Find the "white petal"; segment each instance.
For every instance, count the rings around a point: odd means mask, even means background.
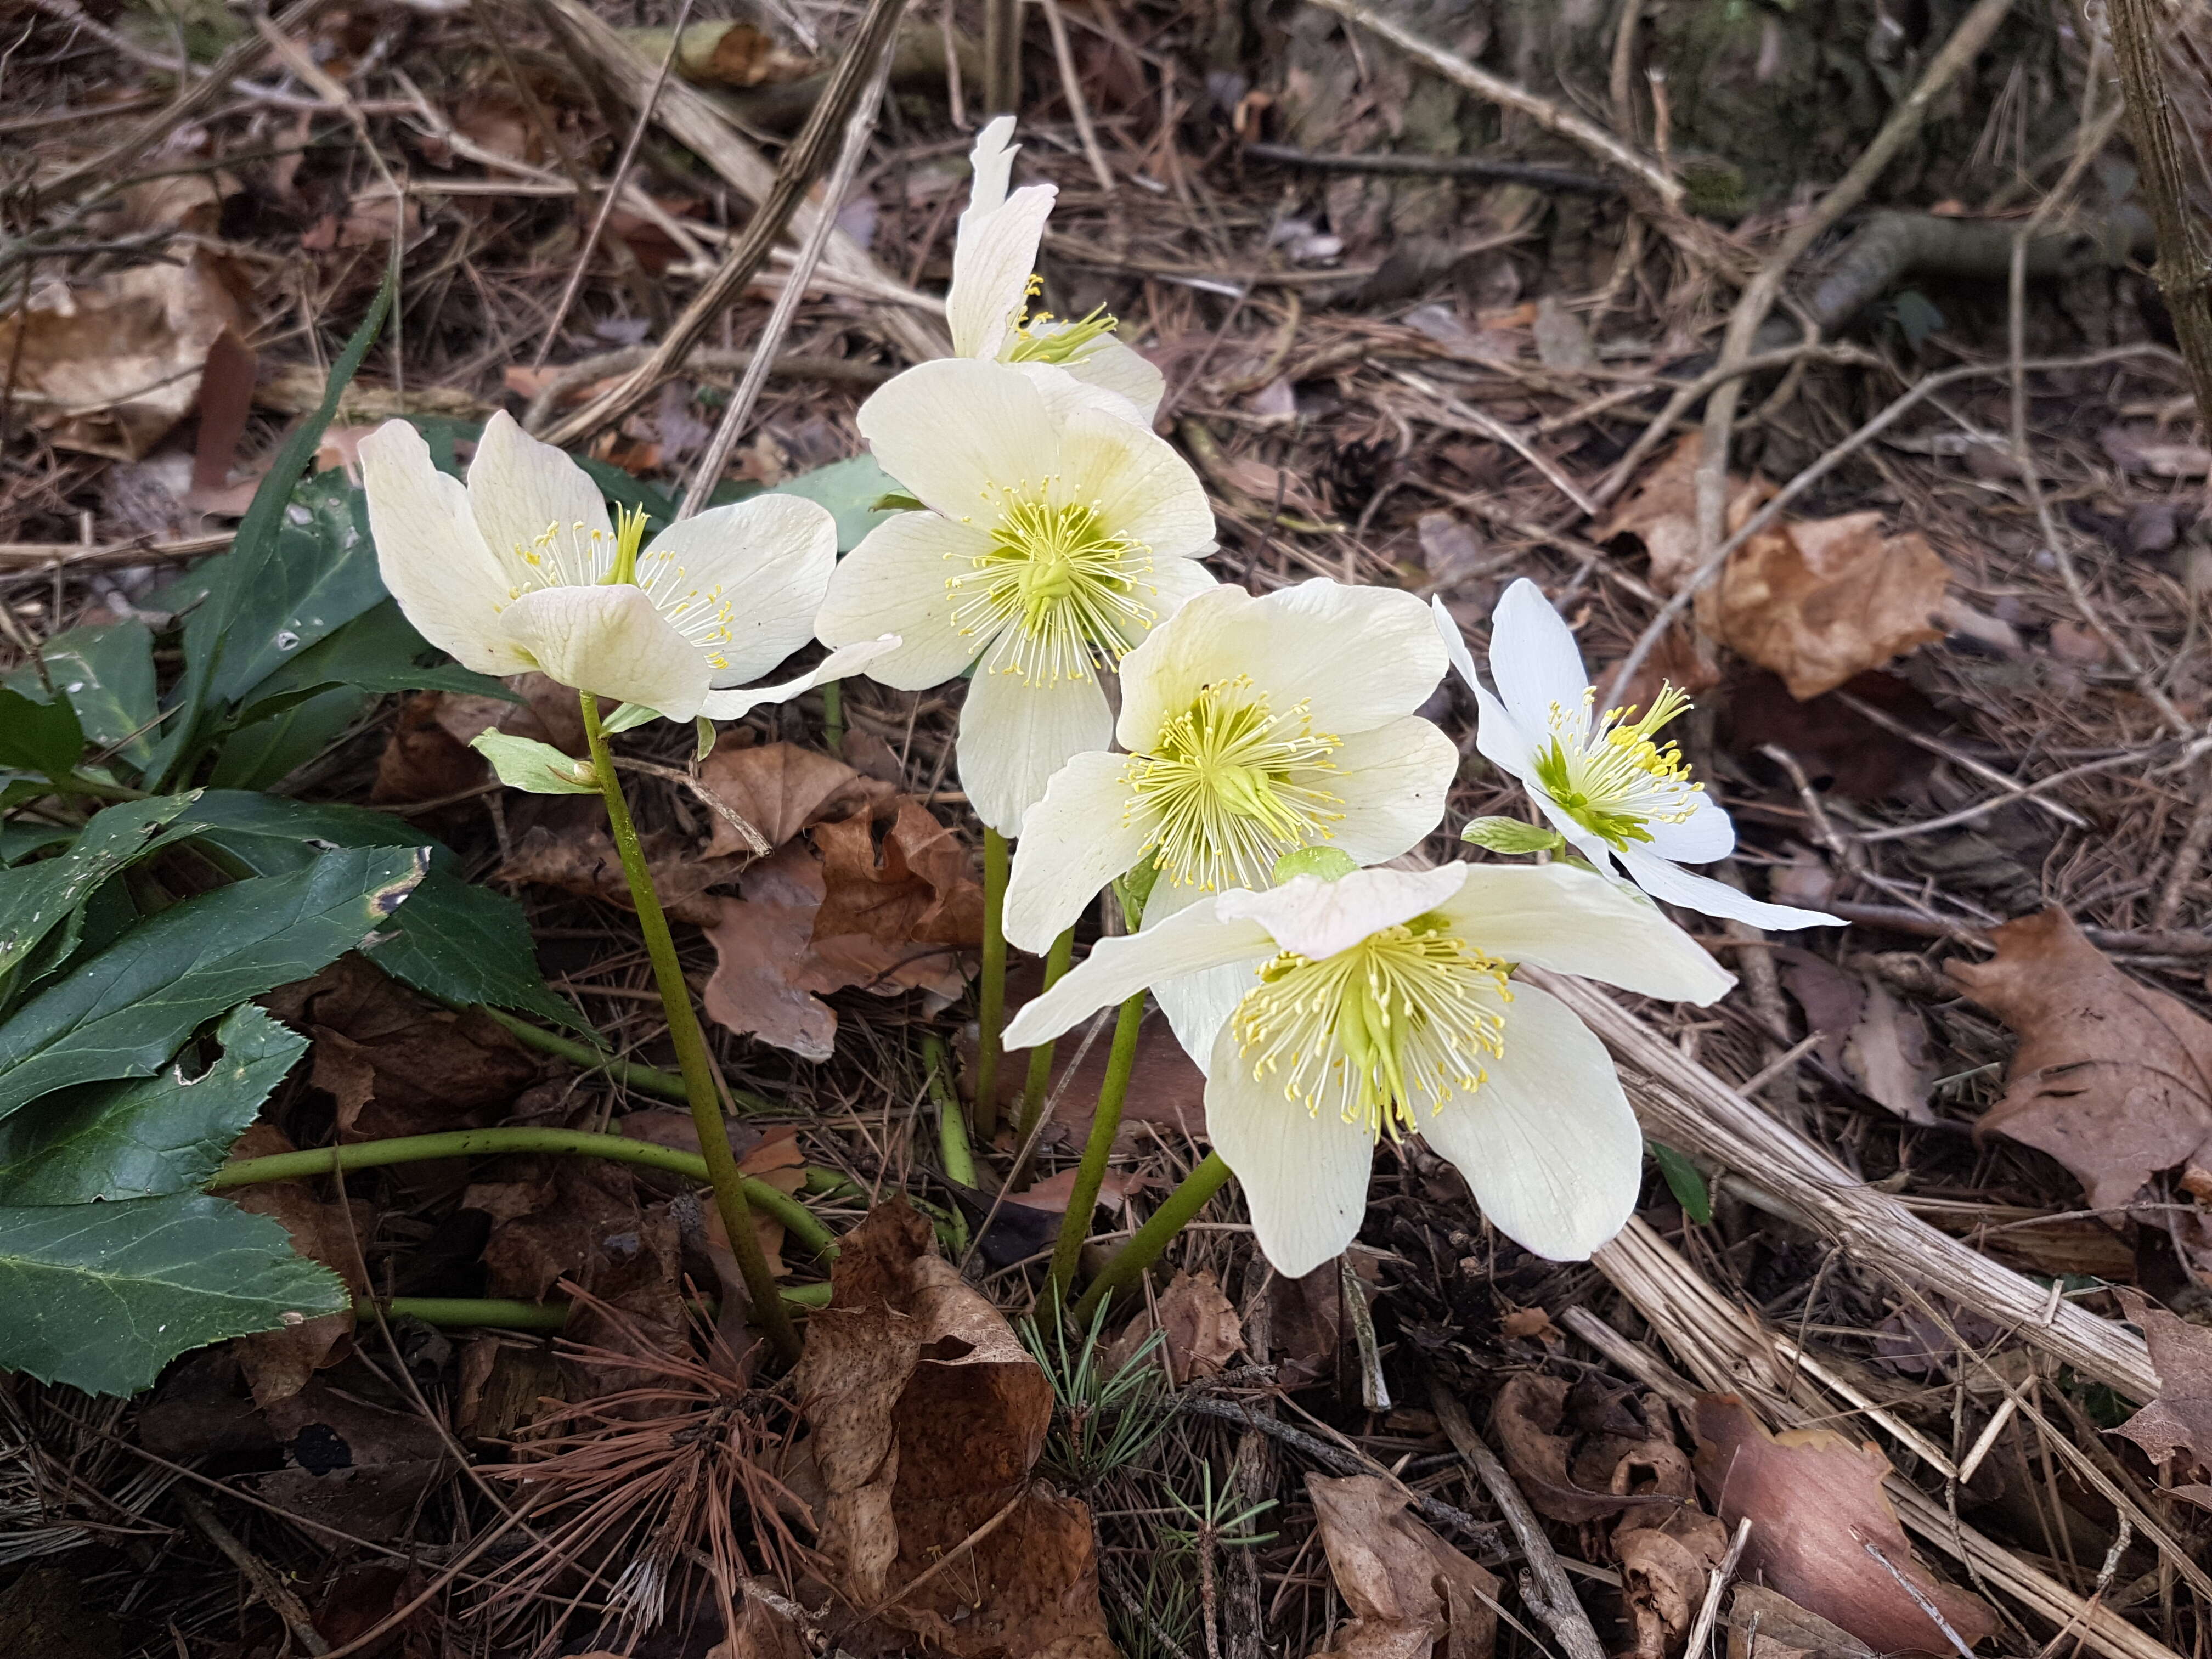
[[[1639,848],[1632,848],[1616,854],[1623,867],[1636,884],[1658,898],[1711,915],[1741,921],[1767,930],[1787,931],[1813,927],[1848,925],[1841,918],[1822,912],[1764,902],[1752,898],[1717,880],[1688,872]]]
[[[1142,854],[1146,837],[1146,825],[1127,810],[1131,793],[1123,777],[1128,757],[1100,750],[1077,754],[1051,777],[1043,798],[1024,816],[1005,902],[1003,932],[1018,948],[1042,954],[1055,937],[1076,921],[1103,887],[1130,869]]]
[[[1240,1000],[1255,985],[1254,965],[1242,962],[1175,978],[1155,987],[1153,994],[1182,1047],[1203,1073],[1210,1075],[1216,1040]]]
[[[643,591],[630,584],[542,589],[509,605],[500,618],[510,639],[529,654],[535,666],[557,682],[620,702],[641,703],[677,721],[691,720],[698,714],[708,690],[706,659],[663,618]]]
[[[1468,945],[1507,962],[1528,962],[1555,971],[1597,980],[1648,995],[1709,1005],[1735,982],[1700,945],[1622,883],[1568,866],[1469,865],[1459,892],[1437,907]]]
[[[1023,371],[996,362],[951,357],[922,363],[896,376],[863,403],[855,420],[883,469],[927,506],[957,520],[972,520],[986,532],[996,522],[998,492],[1027,481],[1034,486],[1061,471],[1060,426],[1051,417],[1043,394]]]
[[[1095,505],[1107,529],[1146,544],[1162,561],[1212,549],[1216,536],[1213,518],[1198,475],[1176,450],[1146,428],[1091,409],[1077,409],[1066,416],[1059,447],[1054,499]]]
[[[1136,422],[1142,419],[1135,404],[1119,392],[1079,376],[1067,366],[1028,361],[1007,363],[1007,367],[1028,378],[1043,397],[1048,410],[1055,419],[1062,421],[1077,409],[1089,409],[1123,421]]]
[[[1535,739],[1546,732],[1554,707],[1583,726],[1570,724],[1567,730],[1578,732],[1587,726],[1584,699],[1590,684],[1571,632],[1534,582],[1523,577],[1510,586],[1494,611],[1489,663],[1498,695],[1522,732]]]
[[[970,156],[972,176],[969,208],[963,214],[963,224],[971,215],[988,216],[1005,201],[1009,187],[1012,160],[1021,147],[1012,142],[1017,118],[1010,113],[994,118],[979,132]]]
[[[1446,905],[1475,866],[1455,862],[1425,871],[1370,869],[1354,871],[1334,881],[1304,875],[1262,893],[1236,890],[1218,895],[1217,912],[1224,918],[1256,920],[1283,948],[1316,961],[1338,953],[1376,932]]]
[[[826,644],[837,647],[896,634],[902,646],[874,661],[870,677],[898,690],[919,690],[944,683],[964,671],[989,641],[963,635],[953,623],[947,579],[989,547],[987,538],[973,529],[925,512],[905,512],[882,522],[835,567],[815,623],[816,635]]]
[[[1030,279],[1036,269],[1037,252],[1057,190],[1052,184],[1036,184],[1015,191],[994,209],[981,210],[973,205],[962,216],[954,251],[952,282],[946,298],[946,313],[956,354],[960,357],[995,359],[1000,355],[1027,307]]]
[[[1279,1079],[1256,1079],[1238,1051],[1234,1030],[1225,1025],[1218,1037],[1206,1094],[1208,1138],[1239,1180],[1261,1252],[1280,1275],[1300,1278],[1341,1254],[1356,1237],[1365,1210],[1375,1144],[1363,1124],[1346,1123],[1337,1112],[1315,1112],[1285,1096]]]
[[[1341,799],[1329,842],[1362,866],[1382,863],[1416,846],[1441,823],[1460,757],[1455,744],[1430,721],[1408,714],[1374,730],[1349,735],[1330,757],[1336,769],[1322,779],[1325,786]]]
[[[1470,690],[1481,693],[1482,688],[1472,655],[1460,626],[1439,597],[1431,597],[1431,619],[1440,637],[1445,646],[1450,665]]]
[[[1187,710],[1203,685],[1246,674],[1279,714],[1304,702],[1316,730],[1346,737],[1413,713],[1432,693],[1445,668],[1444,654],[1425,609],[1411,594],[1317,579],[1258,599],[1235,586],[1218,587],[1155,630],[1125,663],[1121,738],[1126,746],[1151,748],[1163,724]]]
[[[1638,844],[1644,851],[1671,862],[1708,863],[1727,857],[1734,849],[1735,836],[1730,817],[1700,789],[1690,796],[1692,817],[1680,824],[1651,820],[1644,827],[1652,838],[1649,844]]]
[[[468,493],[475,519],[486,544],[501,556],[517,556],[550,528],[562,551],[556,580],[596,582],[612,565],[614,543],[605,503],[597,486],[568,454],[524,433],[511,416],[500,410],[487,420],[468,474]]]
[[[763,686],[708,691],[698,712],[709,720],[726,721],[739,720],[756,707],[783,703],[821,684],[849,677],[899,647],[900,637],[892,634],[878,639],[836,647],[812,669],[793,679]]]
[[[508,601],[515,576],[486,545],[477,527],[464,485],[434,467],[427,445],[412,424],[394,419],[362,441],[359,447],[370,527],[384,583],[409,619],[426,639],[475,672],[504,676],[526,670],[528,659],[503,635],[497,613]]]
[[[667,527],[645,549],[639,560],[638,578],[674,626],[694,640],[715,629],[712,619],[727,605],[726,638],[712,641],[711,653],[723,656],[726,665],[713,670],[713,683],[722,687],[740,685],[774,669],[814,637],[814,623],[836,562],[836,518],[816,502],[784,495],[763,495],[705,512]]]
[[[985,824],[1010,837],[1019,834],[1024,815],[1042,799],[1051,777],[1078,754],[1110,746],[1113,717],[1097,673],[1034,684],[1005,665],[1013,647],[1011,634],[975,672],[963,708],[957,738],[958,774],[974,811]]]
[[[1134,407],[1139,419],[1149,428],[1165,390],[1162,372],[1139,352],[1117,339],[1103,338],[1079,361],[1064,366],[1076,379],[1119,395]],[[1049,326],[1032,332],[1049,332]]]
[[[1149,571],[1137,578],[1137,593],[1152,613],[1151,626],[1145,637],[1198,596],[1224,586],[1197,556],[1154,559]]]
[[[1490,1224],[1540,1256],[1559,1261],[1582,1260],[1619,1232],[1632,1213],[1641,1183],[1642,1137],[1606,1048],[1563,1004],[1534,987],[1516,983],[1504,1017],[1504,1057],[1488,1061],[1484,1085],[1421,1117],[1420,1129],[1431,1147],[1461,1170]]]
[[[1004,1040],[1007,1048],[1024,1048],[1052,1040],[1100,1009],[1117,1005],[1139,991],[1183,975],[1234,963],[1256,963],[1273,954],[1274,946],[1263,928],[1250,921],[1225,921],[1217,917],[1210,899],[1137,934],[1099,939],[1085,959],[1048,990],[1023,1006],[1006,1027]]]

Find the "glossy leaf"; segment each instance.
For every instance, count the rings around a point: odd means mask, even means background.
[[[39,702],[15,690],[0,690],[0,768],[30,771],[57,781],[69,776],[82,755],[85,738],[78,719],[67,701]]]
[[[0,1368],[96,1394],[127,1395],[149,1386],[175,1356],[225,1338],[271,1329],[348,1306],[347,1291],[335,1273],[294,1253],[283,1226],[270,1218],[248,1213],[225,1200],[194,1193],[112,1203],[0,1209]]]
[[[191,795],[179,795],[120,805],[99,812],[86,824],[65,854],[0,872],[0,975],[16,969],[47,935],[68,919],[101,883],[156,848],[167,838],[161,832],[192,803]]]
[[[370,947],[367,955],[393,977],[428,995],[459,1004],[482,1004],[529,1012],[583,1030],[577,1012],[547,987],[537,963],[534,944],[521,906],[507,896],[433,869],[397,919],[397,934]]]
[[[253,1119],[259,1106],[305,1051],[308,1042],[250,1002],[235,1008],[215,1031],[222,1055],[204,1070],[176,1059],[152,1079],[86,1085],[53,1096],[0,1124],[0,1206],[50,1206],[131,1200],[198,1190],[222,1164],[232,1144]]]
[[[131,621],[71,629],[49,641],[40,652],[56,690],[66,696],[79,720],[85,738],[137,767],[153,752],[153,734],[148,730],[158,712],[151,630],[143,623]]]

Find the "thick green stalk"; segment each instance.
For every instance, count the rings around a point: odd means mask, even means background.
[[[1042,1114],[1055,1048],[1054,1042],[1037,1044],[1030,1052],[1016,1140],[1017,1146],[1025,1146]],[[1072,927],[1054,939],[1046,959],[1042,988],[1048,991],[1069,970],[1075,934]]]
[[[1047,1302],[1058,1304],[1073,1282],[1082,1245],[1089,1236],[1097,1198],[1121,1121],[1148,993],[1140,990],[1122,1002],[1091,1127],[1056,1240],[1045,1294]]]
[[[1102,1302],[1142,1274],[1159,1256],[1170,1241],[1198,1213],[1232,1173],[1218,1154],[1211,1152],[1117,1251],[1074,1306],[1073,1317],[1079,1328],[1087,1326]]]
[[[831,755],[842,757],[846,732],[846,722],[842,707],[842,682],[831,679],[820,687],[822,697],[824,746]]]
[[[593,694],[585,691],[580,700],[592,761],[600,781],[612,835],[629,882],[643,939],[650,956],[714,1196],[728,1241],[753,1304],[752,1314],[787,1361],[795,1361],[801,1349],[797,1332],[779,1295],[753,1225],[743,1180],[729,1142],[708,1054],[668,925],[653,888],[651,873],[623,795]]]
[[[586,1068],[601,1070],[629,1088],[686,1104],[690,1097],[682,1076],[616,1058],[592,1045],[546,1030],[489,1005],[453,1004],[456,1009],[470,1006],[495,1020],[522,1042]],[[750,1091],[732,1089],[731,1100],[745,1113],[781,1110],[776,1103]]]
[[[451,1158],[532,1153],[597,1157],[660,1170],[704,1182],[712,1180],[707,1161],[700,1155],[614,1134],[532,1127],[451,1131],[264,1156],[227,1164],[207,1182],[210,1192],[284,1179],[324,1176],[341,1168],[350,1170]],[[749,1201],[776,1218],[789,1233],[818,1255],[835,1256],[837,1248],[834,1235],[798,1200],[754,1177],[741,1178]]]
[[[1004,903],[1010,871],[1010,851],[1006,837],[987,826],[983,843],[985,910],[979,1005],[979,1048],[975,1093],[975,1126],[977,1133],[988,1143],[998,1127],[997,1079],[1001,1058],[1008,949],[1003,929]]]
[[[573,1304],[565,1301],[538,1303],[505,1299],[453,1297],[397,1297],[379,1301],[367,1297],[356,1299],[355,1309],[360,1317],[373,1318],[379,1309],[388,1317],[410,1316],[439,1328],[476,1328],[560,1331],[566,1326]],[[792,1307],[818,1308],[830,1305],[832,1287],[827,1281],[783,1289],[781,1300]]]

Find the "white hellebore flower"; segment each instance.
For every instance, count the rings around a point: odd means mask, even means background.
[[[1009,191],[1012,162],[1019,147],[1010,143],[1016,119],[1008,114],[992,120],[980,133],[972,155],[973,179],[969,204],[958,222],[946,312],[956,356],[1006,362],[1049,364],[1128,400],[1137,417],[1149,423],[1164,392],[1164,377],[1150,362],[1112,337],[1116,319],[1098,311],[1078,321],[1053,320],[1047,313],[1024,320],[1029,304],[1037,289],[1035,267],[1043,231],[1056,195],[1056,185],[1038,183]]]
[[[1333,845],[1358,865],[1379,863],[1410,848],[1439,823],[1459,757],[1452,741],[1413,712],[1433,691],[1448,665],[1423,603],[1407,592],[1315,580],[1259,598],[1230,585],[1199,593],[1122,660],[1117,739],[1125,753],[1079,753],[1054,775],[1042,800],[1026,813],[1005,905],[1005,934],[1016,945],[1041,954],[1103,885],[1152,854],[1161,869],[1146,909],[1155,920],[1222,888],[1267,888],[1282,855],[1307,847]]]
[[[758,703],[785,701],[813,685],[851,672],[896,644],[895,639],[858,641],[796,681],[749,690],[732,690],[776,666],[813,636],[813,620],[836,562],[835,519],[817,503],[767,494],[675,524],[643,545],[644,514],[622,511],[613,521],[595,484],[566,453],[529,436],[502,410],[487,422],[465,484],[436,470],[421,434],[404,421],[389,421],[359,446],[370,522],[384,584],[421,635],[471,670],[501,676],[537,670],[568,686],[651,709],[672,720],[734,720]]]
[[[1658,740],[1659,730],[1690,706],[1688,697],[1671,685],[1663,687],[1648,713],[1618,708],[1594,719],[1595,694],[1571,631],[1534,582],[1522,578],[1510,586],[1494,611],[1490,661],[1498,696],[1483,687],[1461,632],[1439,600],[1435,606],[1436,626],[1478,703],[1477,747],[1486,757],[1520,781],[1565,841],[1601,872],[1618,866],[1632,881],[1653,896],[1706,914],[1777,930],[1844,925],[1839,918],[1822,912],[1754,901],[1725,884],[1680,869],[1680,862],[1706,863],[1729,856],[1735,843],[1732,821],[1690,777],[1675,744]]]
[[[1109,746],[1114,721],[1099,675],[1190,598],[1216,584],[1199,559],[1212,547],[1213,519],[1194,471],[1146,427],[1103,409],[1101,395],[1057,373],[949,358],[922,364],[897,376],[864,403],[857,419],[880,465],[929,509],[900,514],[880,525],[836,568],[816,628],[833,647],[896,632],[904,641],[871,665],[871,677],[898,689],[923,690],[976,667],[962,712],[957,749],[961,780],[981,822],[1011,837],[1056,771],[1074,755]]]
[[[1561,1002],[1533,986],[1508,981],[1516,962],[1600,980],[1652,996],[1711,1003],[1734,982],[1694,941],[1632,891],[1578,868],[1456,863],[1423,872],[1364,869],[1332,881],[1301,875],[1269,891],[1225,891],[1134,935],[1100,940],[1085,962],[1021,1012],[1005,1033],[1009,1048],[1047,1041],[1098,1009],[1183,975],[1238,965],[1247,988],[1197,1058],[1207,1072],[1206,1133],[1242,1184],[1261,1249],[1279,1273],[1301,1276],[1342,1252],[1359,1227],[1376,1142],[1416,1132],[1464,1175],[1489,1222],[1528,1249],[1553,1260],[1583,1259],[1626,1224],[1641,1184],[1641,1134],[1604,1047]]]

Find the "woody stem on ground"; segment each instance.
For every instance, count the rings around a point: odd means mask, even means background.
[[[979,1040],[975,1077],[974,1123],[976,1134],[988,1144],[998,1126],[997,1079],[1001,1059],[1008,948],[1003,930],[1004,903],[1010,869],[1008,841],[996,830],[985,828],[983,845],[984,881],[984,912],[981,973],[978,999]]]
[[[237,1160],[222,1166],[206,1184],[210,1191],[367,1168],[453,1158],[535,1154],[595,1157],[659,1170],[703,1182],[712,1180],[707,1160],[699,1155],[621,1135],[538,1127],[512,1127],[459,1130],[349,1144]],[[802,1203],[765,1182],[740,1176],[746,1199],[778,1219],[788,1233],[818,1255],[834,1256],[837,1249],[834,1236]]]
[[[1155,1262],[1170,1242],[1227,1181],[1231,1172],[1218,1153],[1209,1152],[1114,1255],[1076,1304],[1073,1315],[1079,1328],[1086,1327],[1103,1301],[1137,1279]]]
[[[642,937],[653,966],[718,1212],[751,1301],[753,1316],[787,1360],[796,1361],[801,1346],[795,1328],[778,1292],[752,1223],[751,1212],[718,1098],[711,1062],[669,928],[613,763],[595,696],[581,692],[580,705],[591,757],[605,802],[611,830],[630,888]]]

